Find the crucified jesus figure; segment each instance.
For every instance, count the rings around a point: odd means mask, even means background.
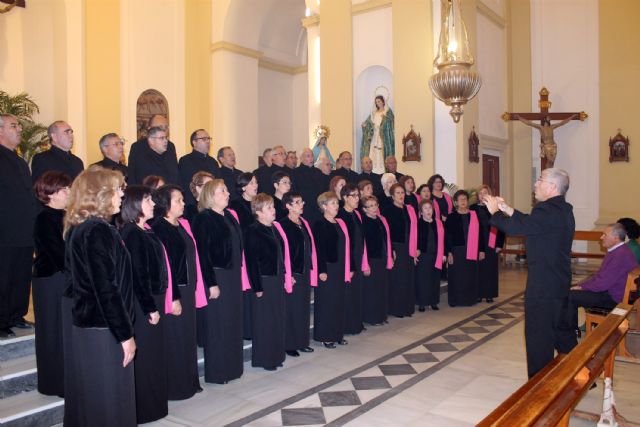
[[[518,120],[527,125],[539,130],[541,137],[541,143],[540,147],[541,151],[541,157],[546,159],[546,167],[550,168],[554,166],[557,153],[557,145],[554,139],[554,129],[564,125],[575,118],[580,117],[577,113],[555,124],[551,124],[549,115],[542,119],[542,124],[538,124],[532,121],[523,118],[516,114],[512,114],[511,117]]]

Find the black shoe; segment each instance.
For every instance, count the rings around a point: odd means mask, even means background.
[[[314,352],[314,349],[308,346],[301,348],[298,351],[306,353],[309,353]]]
[[[344,339],[337,341],[337,344],[342,345],[347,345],[348,343],[348,341]]]
[[[298,351],[294,350],[290,351],[286,351],[286,353],[288,356],[295,357],[299,357],[300,355]]]
[[[334,349],[336,348],[336,344],[333,342],[323,342],[324,347],[330,349]]]
[[[438,311],[439,309],[438,305],[432,305],[430,306],[432,310]]]
[[[486,302],[489,303],[493,303],[494,301],[494,299],[492,298],[486,298]]]
[[[195,392],[197,393],[201,393],[203,392],[203,388],[199,386],[198,387]]]
[[[33,329],[33,325],[25,320],[24,319],[20,319],[20,320],[16,322],[11,326],[20,329]]]
[[[419,312],[425,312],[425,310],[426,310],[424,306],[420,306],[418,309]]]
[[[578,327],[576,330],[575,328],[575,333],[577,338],[581,338],[582,334],[581,330]]]
[[[597,388],[597,383],[595,382],[590,386],[589,390],[591,390]]]
[[[7,338],[14,337],[16,336],[14,332],[11,328],[7,327],[5,328],[1,328],[0,331],[0,338]]]
[[[272,367],[265,367],[262,369],[269,371],[276,371],[277,368],[274,366]]]

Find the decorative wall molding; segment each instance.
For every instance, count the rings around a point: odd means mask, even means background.
[[[260,58],[258,62],[258,67],[274,71],[288,74],[293,75],[304,73],[306,73],[308,68],[306,65],[297,67],[288,66],[272,62],[264,58]]]
[[[301,20],[302,25],[306,28],[312,27],[320,24],[320,16],[318,15],[311,15],[313,16],[306,17]]]
[[[392,0],[369,0],[363,3],[353,4],[352,7],[352,15],[356,15],[369,12],[380,9],[392,6]]]
[[[477,1],[477,11],[503,29],[506,27],[506,20],[495,12],[495,11],[481,1]]]
[[[225,41],[220,41],[212,44],[210,49],[212,53],[220,50],[227,51],[235,53],[252,58],[259,59],[264,55],[263,52],[248,48],[232,43]]]

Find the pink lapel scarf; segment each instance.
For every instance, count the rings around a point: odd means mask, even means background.
[[[466,258],[469,260],[478,260],[479,236],[479,223],[476,211],[470,210],[469,212],[470,216],[470,220],[467,239],[467,249]]]
[[[435,267],[441,270],[442,268],[444,253],[444,232],[445,234],[444,226],[441,220],[436,218],[437,240],[437,254],[435,263]]]
[[[411,205],[405,205],[406,208],[409,215],[410,222],[409,239],[409,255],[412,257],[417,257],[417,216],[415,211]]]
[[[446,216],[448,216],[453,210],[453,203],[450,195],[445,192],[443,192],[443,197],[444,197],[448,207]],[[442,216],[440,211],[440,207],[438,203],[434,198],[438,199],[434,195],[432,198],[434,210],[436,215],[435,216],[436,218],[440,218]]]
[[[285,232],[280,223],[274,220],[273,224],[276,229],[279,233],[283,240],[284,244],[284,256],[285,276],[285,280],[284,284],[286,292],[290,294],[293,292],[293,281],[291,264],[290,251],[288,240]]]
[[[361,271],[365,271],[370,270],[370,266],[368,262],[368,257],[366,243],[366,242],[363,237],[363,255],[361,265]],[[353,210],[356,215],[361,224],[362,224],[362,217],[359,211],[357,210]]]
[[[164,310],[165,314],[171,314],[172,312],[173,295],[172,292],[172,275],[169,261],[167,252],[165,247],[163,243],[161,243],[165,260],[167,270],[168,284],[166,293],[165,298],[165,305]],[[151,230],[151,227],[145,223],[144,226],[145,230]]]
[[[344,279],[346,283],[350,283],[351,279],[350,252],[350,239],[347,226],[342,219],[334,218],[342,230],[345,237],[345,264]]]
[[[196,295],[196,308],[200,308],[207,305],[207,299],[204,287],[204,281],[202,276],[201,269],[197,247],[196,241],[194,237],[190,226],[188,220],[181,218],[177,220],[191,238],[193,240],[195,252],[196,268],[196,276],[197,274],[195,297]]]
[[[300,218],[306,229],[310,237],[312,248],[311,247],[312,259],[312,266],[310,274],[310,285],[313,287],[318,287],[318,274],[317,259],[317,255],[314,237],[309,224],[302,216]]]
[[[450,214],[453,210],[453,204],[451,196],[448,193],[444,192],[443,191],[443,195],[447,203],[448,207],[448,214]]]
[[[385,229],[386,233],[387,255],[387,260],[386,269],[393,269],[393,259],[391,239],[390,232],[390,228],[387,221],[385,217],[378,213],[378,217],[381,221]]]
[[[248,275],[246,264],[244,249],[242,249],[241,256],[242,256],[241,267],[241,271],[242,291],[246,291],[252,288],[251,287]],[[229,211],[238,223],[240,225],[239,217],[236,211],[227,207],[227,211]],[[242,241],[242,236],[240,236],[240,240]]]
[[[493,249],[495,249],[497,240],[497,229],[495,226],[491,226],[489,232],[489,237],[488,246]]]

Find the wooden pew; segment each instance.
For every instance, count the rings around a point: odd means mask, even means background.
[[[585,338],[576,348],[567,355],[560,355],[551,363],[514,393],[479,423],[481,427],[496,426],[567,426],[572,411],[592,384],[603,371],[608,378],[612,378],[616,349],[628,330],[628,317],[632,307],[627,304],[619,304],[593,332],[590,336]]]
[[[520,235],[507,235],[505,239],[505,244],[504,248],[501,252],[503,263],[506,262],[506,255],[510,254],[521,255],[526,254],[525,241],[525,237]],[[574,241],[599,242],[602,235],[602,231],[590,231],[576,230],[574,234]],[[572,251],[571,256],[573,258],[581,258],[600,259],[604,258],[605,254],[604,252],[580,252]],[[516,245],[522,245],[520,249],[511,248],[507,247]]]

